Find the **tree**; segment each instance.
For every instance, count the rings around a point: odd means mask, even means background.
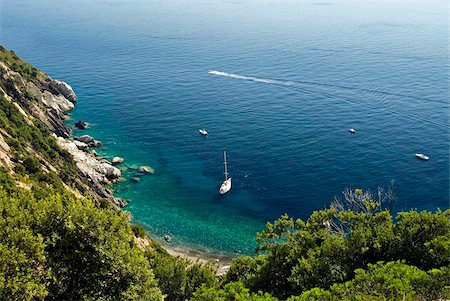
[[[381,261],[375,264],[369,264],[367,269],[356,269],[354,279],[341,284],[335,284],[328,290],[316,288],[307,291],[299,296],[289,298],[288,301],[328,301],[349,300],[360,301],[371,300],[375,301],[394,300],[414,301],[423,300],[433,300],[448,297],[449,290],[446,286],[447,282],[444,277],[449,278],[448,269],[434,270],[427,272],[421,270],[414,266],[407,265],[403,262],[399,261],[385,263]]]
[[[178,301],[182,301],[190,299],[195,291],[203,285],[207,287],[213,287],[217,284],[217,279],[215,275],[216,267],[212,264],[205,264],[193,263],[188,260],[179,257],[175,257],[163,252],[147,251],[146,255],[150,262],[150,266],[153,270],[158,281],[160,289],[166,296],[167,300]]]
[[[335,202],[330,208],[313,212],[306,222],[283,215],[279,220],[267,224],[265,229],[257,235],[258,249],[262,254],[254,259],[248,258],[233,261],[229,273],[225,278],[225,282],[242,281],[253,293],[262,290],[282,299],[301,294],[314,288],[328,289],[335,284],[350,281],[356,277],[356,271],[367,268],[368,264],[375,264],[379,261],[392,261],[405,260],[406,264],[416,267],[422,270],[439,269],[450,265],[450,211],[424,212],[413,211],[398,213],[396,223],[390,212],[372,200],[371,194],[360,190],[346,194],[348,200],[338,207]],[[379,191],[378,200],[385,198]],[[446,281],[440,279],[441,284]]]
[[[94,299],[113,300],[162,300],[162,296],[148,261],[141,250],[135,245],[133,232],[122,213],[110,208],[102,209],[94,199],[76,198],[68,193],[61,195],[48,188],[46,196],[38,200],[34,196],[33,192],[16,187],[4,190],[1,183],[6,181],[0,181],[0,258],[0,300],[30,300],[34,299],[61,300],[90,300]],[[0,180],[8,175],[0,171]]]
[[[191,298],[191,301],[277,301],[278,299],[269,295],[269,294],[260,292],[256,293],[250,293],[249,289],[245,288],[244,284],[240,282],[232,282],[225,285],[223,289],[209,288],[207,286],[203,286],[196,292],[194,294],[193,298]]]

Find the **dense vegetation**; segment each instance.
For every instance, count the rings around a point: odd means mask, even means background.
[[[273,223],[268,223],[266,229],[257,235],[259,249],[266,253],[255,258],[244,257],[236,259],[226,277],[225,282],[242,282],[253,291],[265,291],[281,299],[285,299],[295,295],[300,296],[289,300],[430,300],[450,296],[449,284],[450,244],[450,210],[433,213],[412,211],[398,213],[395,222],[389,211],[381,209],[378,204],[370,200],[360,199],[364,205],[361,211],[332,208],[314,212],[306,222],[299,220],[294,221],[286,215]]]
[[[313,212],[306,221],[291,218],[285,215],[267,226],[256,238],[258,244],[256,257],[243,256],[235,259],[228,273],[223,276],[216,276],[216,266],[212,263],[201,265],[171,256],[147,235],[141,226],[129,224],[129,214],[117,210],[109,203],[87,193],[82,197],[76,196],[77,184],[82,183],[70,154],[59,148],[47,127],[37,120],[25,117],[14,104],[5,97],[0,97],[0,134],[10,147],[11,166],[0,167],[0,300],[163,300],[192,300],[196,301],[223,300],[261,301],[288,300],[436,300],[440,298],[450,298],[450,210],[433,212],[401,212],[394,216],[382,204],[382,199],[374,199],[370,193],[359,190],[347,191],[345,201],[332,204],[329,209]],[[11,66],[25,78],[44,75],[40,71],[22,61],[13,53],[1,48],[0,61]],[[0,87],[5,91],[15,84],[14,79],[1,78]]]

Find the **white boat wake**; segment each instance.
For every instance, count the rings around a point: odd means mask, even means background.
[[[291,86],[295,84],[294,82],[268,79],[261,78],[255,77],[245,76],[237,74],[230,73],[214,70],[209,70],[208,73],[214,75],[232,78],[237,79],[250,81],[263,83],[270,84],[287,86]]]
[[[360,101],[350,98],[341,96],[337,93],[333,93],[318,91],[314,89],[303,87],[306,85],[311,86],[315,86],[323,88],[338,88],[347,90],[351,90],[369,92],[377,94],[383,94],[387,95],[414,99],[439,103],[438,101],[418,98],[412,96],[390,93],[389,92],[365,89],[328,84],[305,81],[289,81],[274,79],[269,79],[242,75],[215,70],[208,70],[208,73],[213,75],[248,81],[263,83],[281,86],[288,86],[306,92],[317,94],[328,97],[338,99],[357,104],[362,104],[370,108],[381,111],[404,117],[411,118],[427,123],[447,128],[448,124],[441,123],[412,114],[400,112],[384,107],[379,104],[361,103]]]

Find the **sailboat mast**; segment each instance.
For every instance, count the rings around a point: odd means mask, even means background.
[[[225,181],[226,181],[228,177],[227,166],[226,155],[226,151],[224,151],[224,169]]]

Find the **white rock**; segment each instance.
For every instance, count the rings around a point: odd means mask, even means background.
[[[113,165],[122,163],[124,160],[122,157],[114,157],[111,162],[112,162]]]
[[[121,175],[121,171],[117,168],[107,163],[101,163],[98,169],[98,170],[102,173],[109,179],[115,179],[120,177]]]
[[[94,138],[88,135],[83,135],[79,137],[75,137],[76,140],[83,142],[87,144],[88,144],[93,141],[94,141]]]
[[[47,107],[56,109],[57,110],[61,112],[64,112],[70,110],[74,108],[74,104],[62,95],[55,95],[51,93],[48,91],[44,91],[42,94],[42,98],[41,100]]]
[[[81,150],[85,150],[88,149],[88,145],[86,143],[76,140],[73,141],[73,142],[77,147],[77,148]]]
[[[93,181],[100,183],[106,182],[108,181],[104,179],[116,179],[121,177],[121,171],[117,168],[108,163],[104,162],[100,162],[92,155],[86,153],[78,148],[76,142],[67,140],[61,137],[58,137],[57,141],[60,146],[65,149],[70,153],[71,153],[78,168],[85,176]]]
[[[76,102],[77,98],[76,94],[75,93],[70,85],[63,81],[56,80],[52,80],[51,84],[50,84],[54,89],[60,93],[67,99],[72,102]]]

